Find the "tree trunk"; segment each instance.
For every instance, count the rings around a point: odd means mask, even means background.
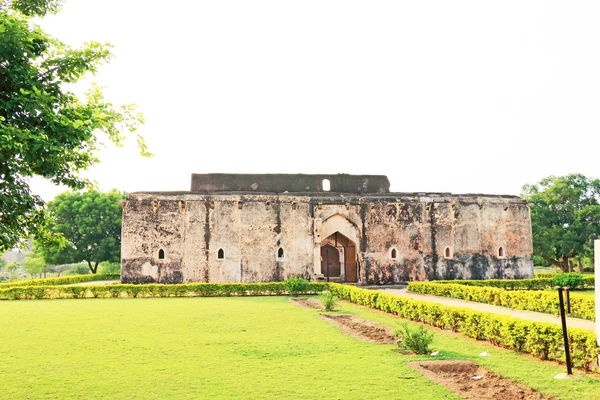
[[[566,268],[565,269],[564,260],[562,262],[553,258],[547,256],[546,254],[542,253],[540,254],[543,259],[552,265],[559,267],[561,270],[561,271],[565,272],[568,267]]]
[[[583,273],[582,257],[581,259],[580,257],[576,259],[578,262],[578,271],[579,273]]]
[[[561,270],[564,272],[571,272],[569,260],[569,257],[566,255],[564,255],[562,259],[561,266]]]
[[[96,274],[99,262],[95,262],[94,266],[93,267],[91,261],[87,261],[89,267],[92,274]]]

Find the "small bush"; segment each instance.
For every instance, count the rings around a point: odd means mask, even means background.
[[[557,275],[553,277],[553,285],[560,287],[568,287],[572,289],[575,289],[583,286],[583,277],[581,274],[571,273],[563,273]]]
[[[68,269],[63,272],[64,276],[79,275],[91,274],[91,272],[87,264],[83,263],[85,264],[77,264]]]
[[[299,294],[307,291],[309,287],[309,282],[305,279],[297,277],[293,277],[285,281],[285,287],[288,292],[290,296],[295,297]]]
[[[120,263],[116,262],[117,263],[111,262],[101,262],[98,268],[97,274],[106,275],[120,275],[121,269]]]
[[[557,274],[558,273],[552,272],[535,272],[534,275],[536,279],[553,279]]]
[[[320,300],[324,307],[325,311],[335,311],[336,308],[338,304],[339,299],[330,292],[328,290],[327,292],[323,292],[320,296]]]
[[[105,280],[117,280],[121,277],[118,275],[85,274],[87,275],[75,275],[59,277],[55,278],[35,279],[16,281],[11,281],[0,283],[0,289],[5,289],[14,287],[37,286],[50,286],[74,284],[92,281]]]
[[[432,325],[441,329],[448,329],[482,340],[486,340],[495,345],[521,352],[529,353],[539,358],[563,362],[565,358],[561,325],[556,324],[527,321],[512,317],[448,306],[396,296],[372,290],[357,288],[352,286],[330,283],[329,290],[341,299],[347,300],[359,305],[367,306],[411,320]],[[568,332],[573,364],[576,368],[582,368],[588,371],[598,370],[598,358],[600,351],[596,341],[596,334],[591,331],[577,328],[569,328]]]
[[[10,287],[0,286],[0,300],[39,299],[103,298],[189,297],[217,297],[240,296],[260,296],[283,295],[288,291],[284,282],[271,282],[269,283],[200,283],[178,284],[123,284],[88,286],[47,286],[30,286]],[[326,283],[314,282],[308,283],[301,293],[308,294],[319,294],[328,288]]]
[[[529,290],[506,290],[501,288],[485,286],[472,286],[460,284],[441,283],[437,282],[409,282],[408,291],[412,292],[465,300],[522,310],[534,311],[559,315],[559,301],[555,291]],[[593,296],[580,295],[572,293],[570,298],[571,302],[571,317],[593,320],[595,319],[595,302]]]
[[[430,354],[430,346],[433,340],[433,333],[427,329],[422,325],[419,325],[417,329],[414,330],[410,328],[406,322],[401,325],[401,327],[395,330],[395,336],[398,337],[398,348],[410,350],[417,354]]]

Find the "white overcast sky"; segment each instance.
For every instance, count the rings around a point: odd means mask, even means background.
[[[522,184],[538,182],[543,177],[577,172],[600,178],[600,30],[598,1],[444,1],[217,0],[209,1],[67,0],[63,11],[40,22],[53,36],[75,46],[90,40],[113,43],[116,58],[91,79],[105,86],[107,99],[116,104],[136,103],[146,116],[146,125],[140,130],[156,157],[147,160],[138,155],[133,142],[122,148],[103,151],[100,164],[85,175],[96,180],[103,191],[113,188],[126,191],[189,190],[190,173],[339,173],[388,175],[392,191],[438,191],[460,193],[520,194]],[[48,200],[63,190],[35,179],[32,186]]]

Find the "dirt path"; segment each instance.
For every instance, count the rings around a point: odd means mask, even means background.
[[[419,300],[437,303],[449,306],[468,308],[481,311],[510,316],[517,318],[539,322],[547,322],[560,325],[561,323],[560,316],[537,312],[530,311],[516,310],[504,307],[468,301],[437,296],[420,294],[408,292],[406,289],[379,289],[381,292]],[[567,318],[567,327],[574,327],[589,330],[595,332],[595,323],[592,321],[574,318]]]
[[[496,399],[509,400],[537,400],[549,398],[531,388],[501,376],[479,366],[472,361],[445,360],[441,361],[413,361],[406,364],[415,369],[427,378],[447,388],[465,399],[476,400]]]

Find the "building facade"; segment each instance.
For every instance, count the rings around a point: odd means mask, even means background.
[[[123,205],[122,248],[122,281],[127,283],[242,282],[281,281],[293,276],[363,284],[388,284],[415,280],[533,278],[532,240],[530,216],[526,201],[516,196],[437,193],[390,193],[388,177],[359,175],[287,175],[193,174],[190,192],[130,193]]]

